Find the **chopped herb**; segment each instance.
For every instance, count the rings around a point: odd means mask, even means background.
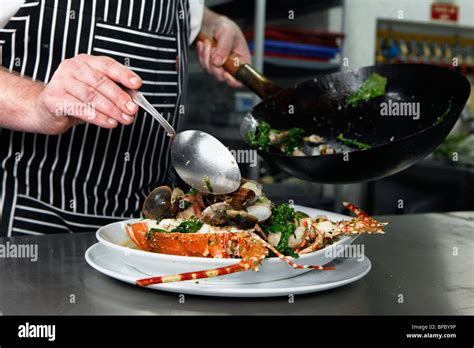
[[[162,232],[167,232],[165,233],[169,232],[163,229],[156,228],[152,228],[147,232],[146,237],[147,240],[151,240],[151,239],[154,235],[155,233]]]
[[[268,233],[281,233],[281,237],[276,249],[285,255],[290,256],[297,258],[298,256],[288,245],[289,238],[293,234],[296,229],[294,222],[296,215],[301,216],[302,212],[297,212],[288,204],[285,203],[278,206],[272,206],[272,216],[266,223],[261,226],[264,232],[268,235]]]
[[[258,126],[255,132],[249,131],[247,134],[247,141],[251,146],[260,149],[258,150],[268,151],[269,147],[269,143],[270,141],[269,136],[271,129],[270,125],[266,122],[262,121]]]
[[[213,191],[213,189],[211,185],[209,176],[205,176],[203,180],[206,187],[208,191],[212,193]]]
[[[451,109],[452,105],[452,97],[449,101],[448,107],[447,108],[443,114],[441,116],[437,117],[436,121],[433,124],[433,126],[437,125],[443,122],[446,116],[447,116]]]
[[[297,255],[288,245],[289,240],[290,236],[295,232],[296,226],[293,224],[287,224],[286,226],[280,225],[279,227],[279,231],[277,232],[281,232],[281,237],[276,249],[285,255],[291,256],[294,257],[298,257],[298,253]]]
[[[270,223],[273,224],[283,224],[292,223],[294,220],[294,216],[295,212],[293,208],[288,204],[284,203],[280,205],[272,208],[272,215],[270,219]]]
[[[189,233],[194,233],[198,231],[203,225],[204,224],[195,217],[191,217],[191,219],[181,222],[177,227],[172,230],[172,232]]]
[[[355,107],[361,101],[365,101],[385,94],[385,91],[387,82],[386,78],[376,73],[372,73],[369,77],[356,92],[347,97],[345,102],[346,106],[350,106]]]
[[[310,217],[309,216],[309,215],[305,213],[300,211],[296,211],[294,215],[294,217],[299,223],[302,219]]]
[[[152,228],[151,227],[150,232],[156,233],[157,232],[168,232],[168,231],[163,229],[157,228]]]
[[[272,129],[267,122],[262,121],[258,126],[255,132],[249,131],[247,134],[247,141],[251,146],[259,149],[260,150],[268,151],[272,146],[282,150],[287,155],[292,155],[295,149],[301,144],[301,140],[305,131],[300,128],[292,128],[288,130],[284,130]],[[275,134],[278,140],[270,141],[270,134]]]
[[[365,150],[371,148],[371,145],[358,141],[359,140],[345,138],[343,134],[341,133],[340,133],[337,138],[341,143],[348,146],[355,147],[361,150]]]
[[[283,140],[281,144],[284,146],[286,156],[287,155],[292,155],[296,147],[298,147],[301,142],[301,139],[304,133],[304,130],[300,128],[291,128],[288,132],[288,136]]]

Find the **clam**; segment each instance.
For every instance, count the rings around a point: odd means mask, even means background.
[[[160,186],[154,189],[145,199],[142,211],[145,218],[154,219],[158,219],[164,217],[171,217],[170,212],[172,192],[171,188],[167,186]]]
[[[202,222],[207,224],[216,226],[217,225],[230,224],[228,225],[234,226],[245,229],[253,228],[259,219],[245,211],[233,209],[231,205],[225,202],[218,202],[206,208],[202,213],[200,218]]]
[[[257,198],[256,194],[253,190],[246,188],[241,187],[236,191],[229,195],[229,199],[224,200],[233,207],[233,209],[237,210],[241,210],[255,202]]]
[[[259,197],[262,195],[262,184],[256,181],[245,179],[243,179],[243,183],[240,188],[244,188],[249,189],[255,192],[256,196]]]
[[[258,219],[254,216],[248,213],[249,212],[234,210],[226,210],[225,213],[225,218],[226,220],[230,225],[238,227],[244,229],[248,229],[253,228],[258,221]]]
[[[184,196],[184,191],[177,187],[173,189],[170,201],[173,204],[177,202],[180,198]]]
[[[225,212],[232,209],[232,206],[225,202],[219,202],[209,206],[203,210],[200,218],[202,222],[211,225],[221,225],[226,223]]]

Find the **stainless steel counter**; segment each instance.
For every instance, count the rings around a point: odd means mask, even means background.
[[[5,315],[26,314],[131,314],[135,315],[152,314],[265,314],[311,314],[328,315],[351,314],[416,314],[429,315],[474,314],[474,212],[445,214],[428,214],[380,217],[380,221],[390,221],[384,236],[364,236],[356,241],[365,244],[365,254],[371,259],[373,267],[370,273],[359,281],[337,289],[306,295],[296,296],[294,303],[289,303],[287,298],[249,299],[214,298],[185,295],[185,303],[181,303],[177,294],[155,291],[137,287],[114,280],[92,269],[84,260],[84,251],[96,241],[93,233],[71,235],[33,236],[0,239],[0,244],[15,243],[38,245],[38,262],[32,262],[28,259],[0,258],[0,312]]]

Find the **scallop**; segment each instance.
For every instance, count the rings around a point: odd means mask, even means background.
[[[271,217],[272,213],[271,209],[269,205],[264,203],[256,203],[246,208],[246,211],[250,214],[254,216],[258,219],[258,222],[262,222],[267,220],[267,219]]]
[[[281,232],[272,233],[272,232],[268,234],[268,241],[272,246],[276,247],[280,241],[281,237]]]
[[[296,248],[296,246],[300,244],[303,240],[306,230],[306,228],[302,226],[301,227],[297,227],[292,235],[289,237],[288,242],[288,247],[290,247],[292,249]]]

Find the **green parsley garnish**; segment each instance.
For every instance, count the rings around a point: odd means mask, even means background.
[[[293,234],[296,229],[296,225],[294,223],[295,218],[300,218],[307,215],[301,212],[297,212],[288,204],[285,203],[278,206],[272,206],[272,216],[266,223],[261,226],[264,232],[268,235],[268,233],[281,233],[281,237],[276,249],[285,255],[290,256],[297,258],[298,254],[293,251],[288,245],[289,238]]]
[[[204,224],[195,217],[191,217],[190,219],[182,222],[175,228],[171,231],[173,232],[188,233],[194,233],[198,231],[203,225]]]
[[[249,131],[247,134],[247,141],[251,146],[264,151],[268,151],[269,147],[269,136],[271,129],[270,125],[266,122],[262,120],[258,126],[255,132]]]
[[[274,147],[280,149],[281,147],[286,155],[292,155],[295,149],[301,144],[301,140],[304,134],[304,130],[300,128],[292,128],[288,130],[284,130],[272,129],[270,125],[266,122],[262,121],[258,126],[255,132],[249,131],[247,134],[247,141],[251,146],[264,151],[269,151],[270,147]],[[270,142],[270,133],[272,132],[276,134],[280,134],[284,132],[288,133],[286,136],[282,137],[280,141]]]
[[[155,233],[162,232],[167,232],[165,233],[169,232],[163,229],[156,228],[152,228],[147,232],[146,237],[147,240],[151,240],[151,239],[154,235]]]
[[[358,141],[359,140],[345,138],[343,134],[341,132],[336,139],[341,142],[343,144],[348,146],[355,147],[361,150],[365,150],[371,148],[371,145]]]
[[[358,90],[346,98],[345,105],[355,107],[361,101],[366,101],[373,98],[384,95],[386,89],[387,79],[384,77],[376,73],[372,73],[366,81],[362,85]]]
[[[436,121],[433,124],[433,126],[437,125],[443,122],[446,116],[447,116],[451,109],[452,105],[452,97],[449,101],[448,107],[445,111],[441,116],[437,117]]]
[[[281,143],[284,147],[286,156],[287,155],[292,155],[295,149],[301,142],[304,132],[304,130],[300,128],[292,128],[288,131],[288,135]]]
[[[296,211],[294,215],[294,217],[299,223],[302,219],[310,217],[309,216],[309,215],[305,213],[300,211]]]

